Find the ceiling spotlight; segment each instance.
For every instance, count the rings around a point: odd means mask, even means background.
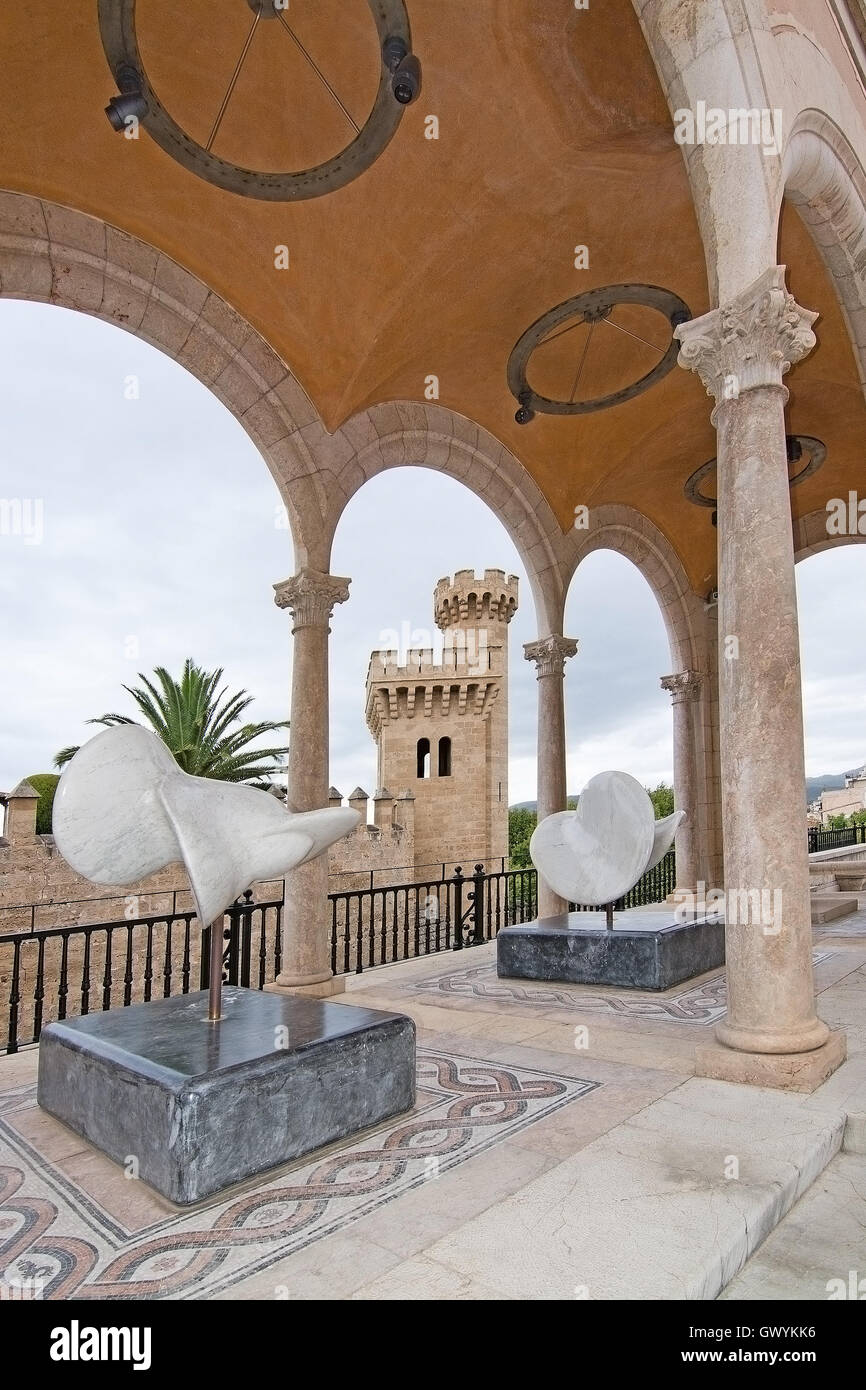
[[[148,104],[143,94],[141,77],[135,69],[129,66],[123,66],[118,69],[116,76],[119,94],[111,98],[105,112],[113,129],[118,132],[124,131],[131,119],[140,120],[148,114]]]
[[[417,57],[410,52],[405,41],[398,34],[387,37],[382,47],[383,61],[392,75],[392,93],[400,105],[408,105],[415,101],[420,94],[422,81],[421,65]]]
[[[515,421],[522,425],[530,423],[535,417],[536,412],[532,409],[528,403],[530,396],[526,393],[521,393],[519,398],[520,402],[519,408],[515,414]]]
[[[790,435],[786,435],[786,446],[787,460],[789,464],[797,463],[802,459],[803,449],[800,437]]]

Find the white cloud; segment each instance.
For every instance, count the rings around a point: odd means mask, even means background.
[[[130,707],[120,687],[159,663],[177,670],[188,654],[206,666],[224,665],[227,684],[254,692],[258,718],[286,718],[290,691],[290,620],[273,603],[272,585],[293,572],[291,537],[274,525],[279,495],[266,467],[241,427],[202,385],[165,356],[118,329],[55,307],[0,300],[0,496],[43,498],[46,520],[43,544],[26,546],[20,537],[0,537],[0,788],[48,767],[57,748],[88,737],[87,717]],[[352,500],[338,528],[332,569],[352,578],[351,600],[334,611],[331,668],[332,779],[344,791],[375,788],[375,754],[364,720],[364,683],[370,651],[390,627],[432,628],[431,593],[437,579],[462,567],[500,567],[521,577],[521,608],[510,626],[511,801],[535,799],[536,670],[523,660],[522,645],[536,636],[533,605],[520,560],[504,529],[483,503],[451,478],[418,468],[375,478]],[[580,643],[580,653],[567,664],[566,701],[570,791],[578,791],[594,772],[619,766],[649,784],[671,776],[671,712],[658,678],[672,669],[666,638],[654,597],[636,570],[619,556],[599,552],[584,563],[571,586],[565,627]],[[810,772],[837,771],[866,759],[866,656],[860,635],[866,628],[866,549],[853,547],[807,561],[799,572]],[[124,399],[124,381],[131,374],[139,379],[140,399]],[[140,643],[137,658],[124,655],[130,635]]]

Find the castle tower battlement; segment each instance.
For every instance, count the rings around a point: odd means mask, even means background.
[[[434,615],[437,626],[444,630],[469,624],[478,627],[488,623],[494,626],[507,626],[518,606],[518,578],[513,575],[507,576],[503,570],[487,568],[479,578],[472,569],[456,571],[453,579],[446,577],[439,580],[434,591]]]
[[[438,582],[433,595],[435,621],[443,632],[443,650],[423,646],[403,652],[384,650],[372,652],[366,682],[366,720],[378,749],[378,784],[412,787],[415,798],[415,867],[448,862],[489,862],[508,854],[507,745],[508,625],[518,605],[518,579],[498,569],[487,569],[480,577],[468,568]]]

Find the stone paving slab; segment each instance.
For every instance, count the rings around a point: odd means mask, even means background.
[[[843,1112],[807,1112],[801,1097],[694,1078],[481,1215],[360,1288],[352,1297],[366,1299],[435,1299],[447,1284],[465,1297],[560,1300],[714,1299],[839,1150],[844,1128]]]

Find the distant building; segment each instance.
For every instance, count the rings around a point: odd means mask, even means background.
[[[845,788],[823,791],[820,800],[821,821],[824,825],[833,817],[840,815],[850,815],[856,812],[866,810],[866,765],[845,775],[846,783]]]
[[[442,656],[431,647],[406,651],[378,650],[372,653],[367,676],[366,718],[378,750],[379,795],[389,795],[387,788],[408,789],[414,797],[414,866],[417,871],[444,862],[461,863],[468,874],[476,861],[489,864],[508,854],[508,625],[518,606],[518,578],[490,568],[480,576],[467,569],[439,581],[434,591],[434,617],[443,634]]]

